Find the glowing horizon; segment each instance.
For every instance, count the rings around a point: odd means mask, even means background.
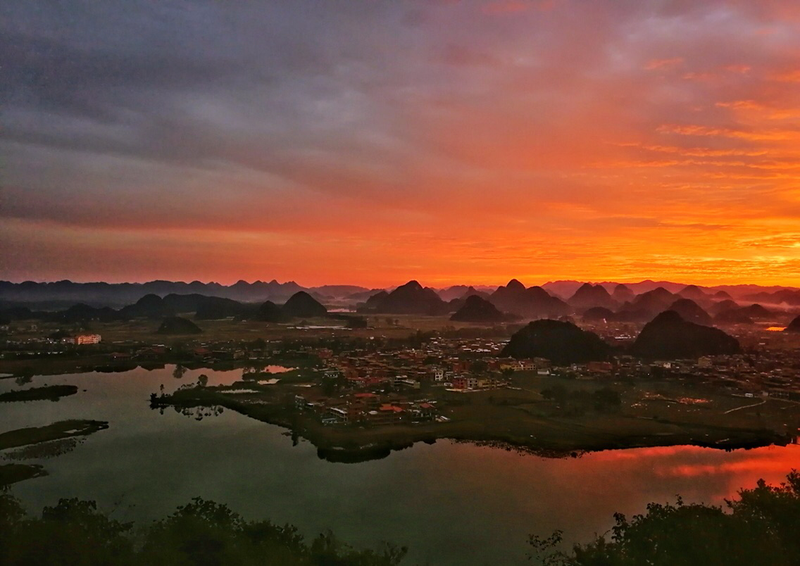
[[[293,280],[305,286],[344,284],[384,287],[415,279],[430,287],[457,284],[500,285],[515,277],[528,286],[559,280],[634,282],[649,279],[701,285],[800,285],[800,8],[781,2],[582,2],[565,0],[467,2],[283,3],[232,6],[213,2],[128,3],[125,9],[74,0],[68,19],[55,8],[34,9],[23,3],[2,8],[0,43],[8,57],[0,151],[3,161],[0,218],[1,280],[142,281],[158,279],[192,281]]]

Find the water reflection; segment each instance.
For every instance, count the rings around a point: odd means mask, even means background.
[[[471,444],[442,441],[392,453],[387,458],[354,465],[320,461],[312,444],[288,437],[286,430],[261,423],[230,411],[197,421],[174,411],[150,411],[149,396],[163,385],[167,393],[206,374],[209,385],[229,384],[241,378],[241,371],[186,370],[180,380],[173,379],[174,366],[152,371],[138,369],[119,374],[86,374],[34,378],[30,385],[75,384],[80,393],[57,402],[6,403],[0,411],[0,432],[27,426],[40,426],[68,418],[108,420],[110,426],[56,457],[33,454],[29,462],[42,464],[51,475],[14,485],[12,489],[34,512],[62,497],[96,498],[101,509],[115,509],[115,519],[145,521],[166,515],[196,495],[227,504],[251,519],[266,517],[298,525],[309,537],[329,527],[344,539],[363,546],[385,539],[411,546],[407,563],[460,564],[525,563],[526,534],[564,528],[566,541],[584,540],[611,527],[615,510],[630,514],[642,512],[647,501],[671,501],[679,493],[687,500],[719,504],[759,478],[776,483],[800,462],[798,446],[727,452],[693,447],[648,448],[585,454],[578,458],[552,459]],[[2,388],[16,387],[12,380],[3,380]]]

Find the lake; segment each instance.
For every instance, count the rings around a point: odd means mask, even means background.
[[[162,370],[37,377],[25,387],[62,384],[78,385],[79,393],[56,402],[44,401],[0,404],[0,432],[72,418],[107,420],[110,427],[87,438],[70,451],[55,457],[24,461],[42,464],[50,475],[16,484],[11,490],[34,512],[64,496],[91,499],[119,520],[143,522],[163,517],[196,496],[225,503],[249,519],[263,518],[296,525],[309,537],[329,528],[345,541],[364,547],[385,540],[410,546],[406,564],[524,564],[528,533],[546,534],[561,528],[567,541],[585,541],[611,527],[615,510],[629,514],[643,512],[648,501],[668,502],[680,493],[686,501],[721,504],[741,487],[752,487],[760,477],[777,484],[793,466],[800,467],[800,447],[795,445],[729,452],[685,446],[599,452],[566,459],[550,459],[471,444],[439,441],[432,445],[419,444],[380,460],[356,464],[332,463],[318,458],[315,447],[304,441],[294,447],[285,430],[228,411],[198,421],[169,409],[162,414],[149,408],[149,395],[163,384],[167,393],[205,373],[211,386],[239,380],[242,371],[188,370],[181,379],[174,378],[172,365]],[[0,380],[0,392],[19,388],[11,379]]]

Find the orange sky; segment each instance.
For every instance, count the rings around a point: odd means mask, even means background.
[[[547,2],[375,2],[363,7],[299,2],[275,6],[230,6],[214,2],[172,11],[134,1],[124,14],[86,3],[67,20],[45,10],[11,7],[0,25],[12,54],[0,146],[4,166],[0,213],[0,251],[3,279],[143,281],[155,278],[233,282],[239,279],[294,280],[304,285],[342,282],[382,287],[415,278],[429,285],[503,283],[514,276],[530,285],[556,279],[605,280],[667,279],[701,284],[736,283],[800,285],[800,11],[786,2],[590,2],[554,0]]]

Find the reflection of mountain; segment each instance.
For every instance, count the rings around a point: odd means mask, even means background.
[[[735,354],[741,351],[738,341],[721,330],[686,321],[677,313],[673,311],[665,311],[659,315],[645,326],[634,343],[631,350],[635,355],[652,359],[673,359],[696,358],[706,355]]]
[[[529,358],[540,357],[548,359],[558,365],[567,365],[573,363],[584,363],[590,361],[599,361],[607,359],[611,349],[600,337],[593,333],[585,331],[570,323],[547,319],[532,322],[514,334],[500,355],[518,358]]]

